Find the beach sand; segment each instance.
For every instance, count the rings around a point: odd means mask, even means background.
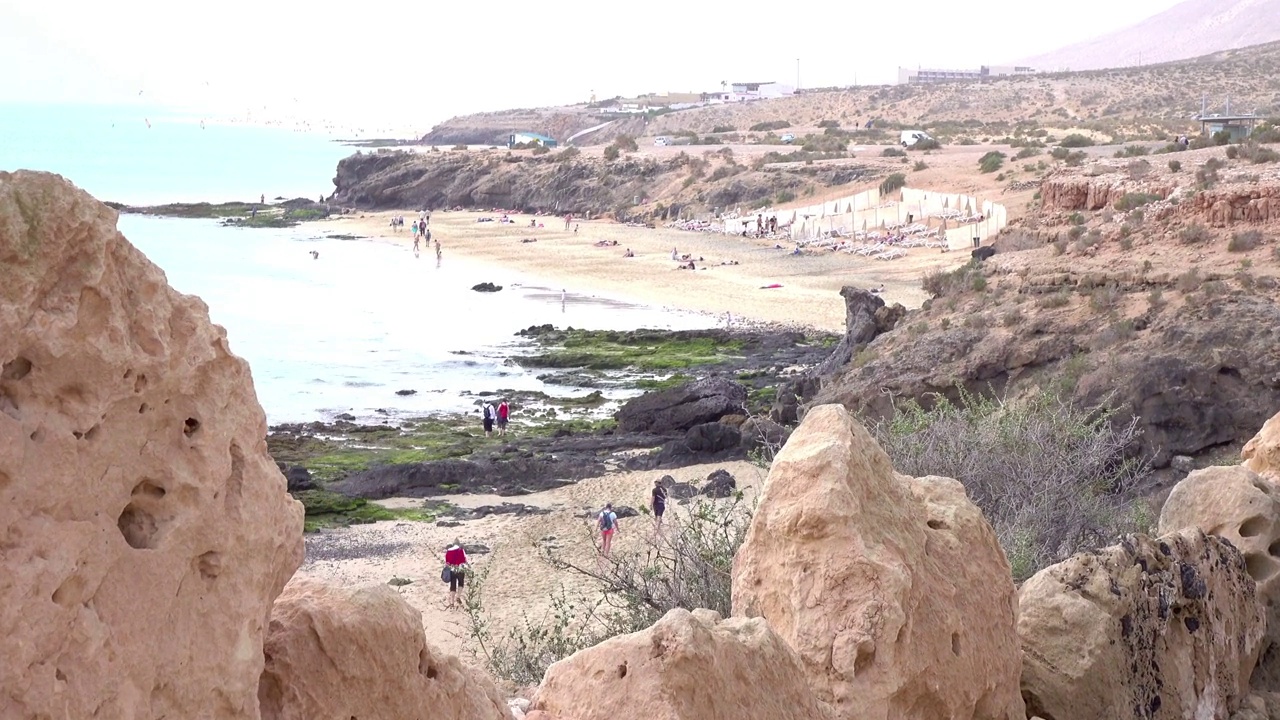
[[[654,480],[666,474],[701,486],[712,471],[723,468],[733,474],[749,503],[763,482],[768,472],[745,461],[692,466],[673,471],[648,471],[616,473],[540,493],[517,497],[466,495],[437,498],[467,509],[510,502],[549,509],[546,515],[491,515],[450,528],[422,522],[388,521],[307,535],[307,558],[298,574],[341,585],[388,582],[395,576],[413,581],[397,589],[411,605],[421,610],[429,641],[477,665],[476,644],[469,639],[466,614],[445,608],[449,587],[440,581],[444,548],[455,540],[488,546],[493,552],[469,556],[475,571],[487,574],[483,592],[494,637],[502,637],[525,618],[542,619],[550,604],[550,598],[563,586],[570,594],[584,590],[585,584],[571,573],[556,571],[541,560],[542,547],[552,543],[565,557],[592,564],[596,553],[590,532],[594,515],[607,502],[639,508],[646,507]],[[646,534],[654,531],[651,516],[620,519],[615,550],[642,546]],[[421,505],[419,499],[392,499],[381,502],[389,506]]]
[[[951,269],[968,261],[968,252],[941,253],[936,249],[911,249],[906,257],[888,262],[828,250],[792,257],[790,243],[778,250],[772,241],[662,228],[632,227],[610,221],[577,221],[579,232],[565,231],[563,218],[511,215],[512,224],[497,223],[500,213],[432,212],[430,224],[433,240],[441,240],[444,269],[452,256],[470,258],[514,270],[571,293],[594,294],[651,305],[723,315],[730,312],[733,318],[842,332],[846,309],[838,291],[845,285],[883,289],[883,299],[916,308],[928,298],[919,285],[924,272],[937,268]],[[342,216],[322,224],[337,231],[413,244],[408,226],[418,214],[405,211]],[[679,270],[670,256],[673,248],[694,256],[698,270]],[[405,217],[405,230],[392,233],[388,220],[397,214]],[[421,262],[434,261],[434,250],[423,251]],[[618,246],[596,247],[596,241],[616,241]],[[480,217],[492,217],[496,222],[477,223]],[[636,257],[622,257],[629,247]],[[531,218],[544,227],[530,228]],[[719,265],[736,259],[738,265]],[[780,288],[762,289],[776,283]]]

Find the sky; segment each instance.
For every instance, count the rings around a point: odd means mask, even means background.
[[[798,0],[781,3],[706,3],[666,0],[620,5],[547,0],[537,2],[431,3],[418,0],[373,0],[337,5],[276,0],[226,0],[185,4],[170,0],[40,0],[0,0],[0,103],[143,104],[234,118],[307,118],[316,123],[414,128],[423,132],[442,119],[472,112],[584,102],[594,93],[600,98],[649,92],[713,90],[723,81],[773,81],[795,85],[798,58],[801,88],[895,82],[898,66],[963,68],[1004,64],[1127,26],[1177,4],[1180,0],[1077,0],[1069,5],[1048,5],[1020,0],[972,0],[966,3],[919,0],[909,3],[844,3]]]

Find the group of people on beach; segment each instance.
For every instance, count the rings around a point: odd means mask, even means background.
[[[486,437],[491,437],[496,423],[499,436],[506,436],[510,412],[510,407],[505,399],[501,399],[496,407],[486,400],[482,408],[482,423]]]

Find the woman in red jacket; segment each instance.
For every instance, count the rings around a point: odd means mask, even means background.
[[[449,572],[450,595],[448,604],[448,608],[460,607],[458,593],[464,586],[465,578],[468,567],[468,562],[465,550],[456,539],[453,544],[446,549],[445,556],[446,567]]]

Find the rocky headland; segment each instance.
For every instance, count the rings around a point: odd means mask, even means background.
[[[769,204],[781,197],[798,197],[817,188],[840,186],[873,174],[864,166],[856,163],[825,166],[804,165],[805,155],[789,158],[783,152],[765,162],[738,162],[731,149],[696,149],[664,159],[624,156],[610,161],[568,148],[543,154],[511,153],[505,150],[428,152],[386,151],[356,154],[339,162],[332,202],[364,209],[503,208],[529,212],[628,217],[634,206],[663,198],[662,208],[646,207],[646,216],[675,217],[683,207],[702,209]]]

